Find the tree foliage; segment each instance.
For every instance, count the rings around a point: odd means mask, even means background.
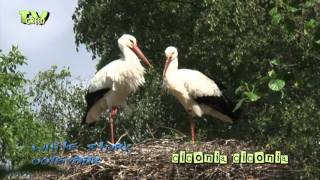
[[[31,144],[41,144],[52,139],[51,134],[51,130],[42,123],[34,119],[34,115],[29,102],[29,97],[25,89],[25,87],[28,82],[23,73],[18,70],[19,66],[26,64],[26,59],[16,47],[12,47],[12,50],[7,54],[0,53],[0,160],[7,161],[5,160],[10,160],[13,166],[17,166],[30,160],[36,155],[31,150]]]
[[[269,149],[279,149],[289,153],[293,168],[302,168],[304,173],[319,173],[319,159],[313,159],[320,155],[319,141],[320,137],[319,87],[320,71],[320,4],[319,0],[298,1],[294,0],[256,1],[222,0],[202,0],[174,1],[142,0],[136,1],[116,0],[106,0],[90,1],[80,0],[73,17],[75,24],[76,41],[78,45],[82,43],[94,53],[94,58],[99,57],[98,69],[117,57],[119,53],[116,39],[124,33],[129,33],[134,35],[142,49],[156,67],[155,71],[150,71],[147,76],[148,82],[144,88],[130,98],[130,107],[119,120],[118,131],[130,128],[137,141],[153,136],[148,131],[147,123],[153,133],[160,126],[166,126],[178,129],[184,132],[188,132],[187,123],[184,110],[172,97],[165,94],[161,87],[161,71],[163,67],[164,49],[170,45],[178,47],[180,67],[186,67],[199,70],[228,87],[224,92],[237,101],[237,108],[242,108],[242,117],[240,121],[231,127],[219,122],[209,121],[198,121],[199,129],[203,139],[209,139],[215,137],[230,137],[252,140],[262,147]],[[169,133],[163,133],[159,136],[163,136]]]
[[[49,69],[38,73],[37,75],[30,84],[29,89],[29,94],[32,101],[32,106],[37,119],[42,122],[54,129],[55,134],[52,134],[62,140],[68,136],[68,140],[71,141],[76,140],[78,135],[78,130],[80,127],[80,120],[84,110],[84,101],[85,89],[83,84],[83,80],[79,79],[75,79],[71,78],[71,74],[68,68],[63,68],[58,71],[58,67],[54,65]]]

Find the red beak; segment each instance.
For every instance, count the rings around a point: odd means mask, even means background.
[[[169,55],[166,59],[165,65],[163,73],[163,76],[165,76],[165,74],[169,65],[171,62],[172,61],[172,57],[170,56]]]
[[[152,67],[152,66],[148,60],[144,55],[140,49],[137,45],[135,45],[131,48],[134,53],[142,60],[148,65],[151,67]]]

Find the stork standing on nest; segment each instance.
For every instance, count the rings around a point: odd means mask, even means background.
[[[118,44],[120,49],[122,53],[122,58],[113,61],[108,64],[98,71],[92,79],[88,88],[88,91],[85,97],[87,104],[86,112],[82,120],[82,124],[86,123],[90,125],[94,124],[98,120],[102,113],[108,110],[110,111],[109,115],[109,119],[111,134],[111,142],[115,143],[114,121],[119,108],[119,106],[126,107],[126,100],[129,94],[136,91],[139,87],[145,83],[144,75],[145,69],[141,64],[139,58],[145,63],[150,66],[151,66],[148,60],[141,51],[137,45],[136,38],[131,35],[125,34],[118,39]]]
[[[217,84],[212,80],[200,72],[195,70],[183,69],[178,69],[178,50],[174,47],[171,46],[165,49],[166,60],[164,69],[163,74],[163,81],[166,88],[176,97],[186,110],[188,112],[190,125],[191,127],[192,141],[194,144],[196,137],[194,116],[202,117],[202,115],[206,114],[214,117],[225,122],[232,123],[235,118],[237,117],[237,113],[232,112],[234,106],[230,102],[222,93]]]

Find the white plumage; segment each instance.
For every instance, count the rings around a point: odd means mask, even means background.
[[[90,83],[88,90],[89,94],[105,88],[110,89],[104,96],[104,97],[95,104],[89,111],[86,120],[88,124],[95,122],[100,117],[101,113],[113,106],[119,106],[126,107],[126,99],[131,92],[135,92],[139,86],[143,85],[145,81],[144,76],[144,69],[141,64],[137,65],[128,65],[127,61],[119,60],[115,60],[110,63],[99,71],[97,73],[93,78]]]
[[[205,114],[215,117],[225,122],[233,123],[232,117],[235,115],[232,111],[232,106],[227,98],[223,95],[221,91],[215,82],[200,72],[195,70],[183,69],[178,69],[178,50],[174,47],[170,46],[165,50],[166,58],[167,56],[165,67],[163,74],[164,86],[175,96],[188,112],[190,116],[190,120],[192,132],[193,140],[194,142],[194,126],[192,118],[195,115],[199,117]]]
[[[126,100],[129,94],[136,91],[137,89],[145,83],[144,75],[145,69],[141,64],[137,54],[146,64],[151,65],[147,59],[140,50],[137,45],[136,39],[132,36],[126,34],[119,38],[118,43],[119,47],[123,54],[123,57],[117,60],[111,62],[98,71],[92,79],[88,88],[88,92],[86,96],[87,106],[87,111],[83,119],[83,123],[91,124],[97,121],[103,112],[114,107],[126,106]]]
[[[195,70],[183,69],[181,69],[177,71],[178,76],[183,78],[185,82],[185,86],[190,96],[194,97],[209,96],[221,96],[222,94],[220,90],[213,80],[210,79],[200,72]]]

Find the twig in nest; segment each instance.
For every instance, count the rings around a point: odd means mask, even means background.
[[[77,177],[75,176],[86,174],[90,172],[91,172],[91,167],[89,171],[87,170],[90,168],[85,169],[88,171],[82,171],[78,173],[74,174],[71,175],[64,178],[65,179],[71,179],[73,177]]]
[[[105,171],[105,169],[101,169],[96,172],[92,174],[94,175],[92,176],[95,176],[101,172]]]
[[[127,129],[122,125],[121,125],[123,129],[124,129],[127,134],[128,138],[132,141],[133,144],[137,144],[136,143],[131,137],[129,134]]]
[[[56,176],[48,175],[50,176],[45,176],[46,179],[52,180],[56,179]]]
[[[144,144],[151,141],[159,140],[161,139],[152,138],[148,138],[150,139],[147,139],[141,142],[137,143],[138,144]]]
[[[121,140],[122,138],[128,135],[127,131],[126,133],[125,133],[121,135],[116,143],[117,145]]]
[[[230,142],[235,142],[237,140],[232,139],[229,139],[225,140],[225,145],[226,145]]]

